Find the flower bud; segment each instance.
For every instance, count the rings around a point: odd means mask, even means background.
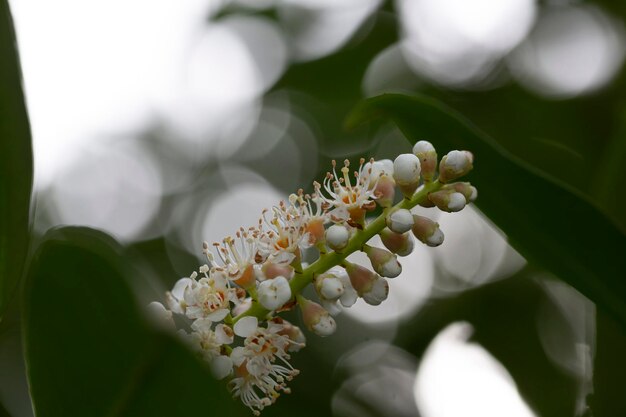
[[[380,234],[381,240],[386,248],[399,256],[406,256],[413,252],[414,246],[414,241],[410,233],[399,234],[394,232],[387,228],[385,228]]]
[[[458,182],[456,183],[448,184],[442,188],[445,190],[449,190],[459,192],[465,196],[467,204],[476,200],[477,194],[477,189],[467,182]]]
[[[427,141],[418,141],[413,148],[413,153],[419,158],[421,167],[421,174],[425,181],[429,182],[433,180],[436,171],[437,163],[437,154],[435,149],[431,143]]]
[[[439,224],[426,217],[414,215],[414,225],[412,230],[415,236],[422,242],[429,246],[434,247],[441,245],[443,243],[444,237],[443,232],[439,229]]]
[[[439,182],[446,183],[452,181],[467,174],[473,167],[473,156],[470,152],[454,150],[450,152],[442,158],[439,169]]]
[[[386,221],[387,227],[392,231],[396,233],[404,233],[410,231],[413,224],[413,217],[410,211],[405,209],[399,209],[394,211],[387,216]]]
[[[347,246],[350,236],[350,232],[345,226],[336,224],[329,227],[326,231],[326,242],[331,249],[339,251]]]
[[[359,265],[348,263],[346,269],[350,279],[350,283],[359,296],[363,298],[369,305],[378,305],[387,298],[388,292],[388,285],[385,279],[366,268]]]
[[[310,300],[308,300],[301,296],[298,296],[298,303],[301,309],[303,321],[306,327],[311,331],[322,337],[331,335],[336,329],[336,323],[329,313],[320,305]]]
[[[393,176],[397,184],[405,196],[408,197],[412,196],[419,184],[421,167],[420,169],[420,161],[418,157],[413,154],[400,154],[394,161],[394,171]]]
[[[464,195],[458,192],[451,192],[451,190],[441,190],[428,195],[429,200],[435,204],[440,210],[448,212],[457,212],[463,209],[466,205],[467,201]]]
[[[344,286],[339,277],[335,275],[335,271],[338,267],[333,267],[328,271],[315,277],[314,282],[315,287],[320,297],[326,300],[336,300],[342,296],[344,292]]]
[[[382,207],[392,207],[395,195],[395,183],[394,179],[390,176],[386,175],[381,175],[378,179],[374,193],[375,198],[377,203]]]
[[[396,278],[402,271],[401,265],[397,260],[397,256],[386,250],[365,245],[363,250],[369,258],[373,268],[381,276],[389,278]]]
[[[285,303],[291,299],[291,289],[286,278],[282,276],[278,276],[278,277],[261,282],[258,286],[257,294],[259,303],[265,308],[272,311],[282,307]]]

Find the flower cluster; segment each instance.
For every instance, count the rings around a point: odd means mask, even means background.
[[[426,217],[413,214],[410,210],[414,206],[435,207],[447,212],[457,212],[477,197],[477,190],[467,182],[453,182],[472,169],[473,155],[466,151],[451,151],[437,163],[437,152],[428,141],[420,141],[413,147],[413,153],[399,155],[395,160],[361,161],[358,169],[351,176],[349,160],[338,170],[335,162],[322,183],[314,182],[312,195],[300,190],[271,209],[265,210],[257,224],[211,245],[204,241],[203,247],[206,263],[188,277],[180,279],[166,295],[166,306],[154,301],[151,308],[174,327],[173,313],[180,317],[178,332],[201,357],[208,362],[217,378],[226,379],[229,390],[257,415],[267,406],[275,402],[281,392],[289,393],[286,383],[299,373],[289,362],[291,353],[305,347],[305,336],[299,328],[280,317],[279,313],[296,308],[301,309],[302,323],[310,331],[320,336],[329,336],[336,330],[335,315],[361,298],[368,304],[377,305],[386,300],[389,290],[388,280],[398,276],[402,269],[398,257],[409,256],[415,244],[413,236],[430,247],[443,244],[444,236],[437,223]],[[371,269],[348,262],[345,257],[356,251],[364,251],[371,263]],[[302,250],[317,247],[318,259],[303,268]],[[319,302],[304,298],[300,292],[309,284],[313,284]],[[366,243],[378,234],[387,250],[371,246]],[[382,208],[382,214],[369,222],[367,216],[378,208]]]

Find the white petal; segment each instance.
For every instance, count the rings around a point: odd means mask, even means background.
[[[197,319],[192,323],[191,328],[196,331],[209,331],[211,330],[212,322],[210,319],[204,318],[201,318]]]
[[[181,300],[184,298],[184,293],[186,288],[192,284],[192,280],[188,278],[180,278],[175,284],[171,292],[171,293],[176,299]]]
[[[222,379],[229,375],[232,371],[233,363],[231,357],[221,355],[216,357],[212,360],[210,365],[213,374],[216,379]]]
[[[272,262],[278,264],[289,264],[295,259],[295,255],[293,253],[285,251],[281,251],[272,256]]]
[[[237,321],[234,326],[234,330],[235,334],[241,337],[246,337],[250,336],[256,332],[258,325],[258,319],[253,316],[246,316]]]
[[[329,215],[332,221],[338,223],[347,221],[350,218],[349,213],[346,207],[345,206],[341,206],[334,209],[329,212]]]
[[[235,347],[232,352],[231,351],[230,357],[232,361],[235,366],[240,366],[246,358],[245,357],[245,348],[241,347]]]
[[[234,339],[234,335],[233,331],[229,326],[222,324],[218,324],[216,327],[215,332],[218,343],[222,344],[229,344],[233,343]]]
[[[206,318],[209,319],[214,322],[217,322],[222,320],[229,314],[230,310],[228,309],[219,309],[207,315]]]

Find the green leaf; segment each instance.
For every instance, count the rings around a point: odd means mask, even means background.
[[[475,167],[469,178],[479,189],[478,207],[507,234],[510,243],[532,263],[542,266],[573,286],[599,305],[610,312],[626,326],[626,237],[590,200],[506,151],[494,140],[475,127],[462,116],[442,103],[426,97],[395,94],[385,94],[364,101],[351,115],[347,121],[348,128],[380,118],[393,120],[412,144],[421,139],[432,141],[441,156],[452,149],[467,149],[475,154]]]
[[[28,378],[35,412],[38,417],[73,416],[120,416],[249,415],[246,410],[230,398],[223,382],[214,380],[203,363],[177,341],[147,325],[126,282],[132,272],[119,255],[121,249],[108,235],[85,228],[63,228],[48,233],[34,256],[25,289],[24,336]]]
[[[22,275],[29,242],[29,210],[33,177],[31,138],[29,124],[22,87],[21,73],[16,46],[15,35],[10,11],[6,0],[0,0],[0,178],[0,318],[2,317]]]

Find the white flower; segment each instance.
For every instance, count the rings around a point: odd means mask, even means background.
[[[286,278],[282,276],[279,276],[275,278],[266,280],[260,283],[259,283],[257,291],[258,296],[258,300],[263,307],[271,311],[275,310],[283,306],[291,297],[291,289]]]
[[[184,301],[184,295],[186,288],[192,284],[193,280],[190,278],[180,278],[175,284],[171,292],[166,292],[166,300],[169,308],[172,312],[180,314],[185,314],[186,304]],[[198,275],[194,272],[191,276],[195,278]]]
[[[230,311],[230,305],[231,291],[228,285],[228,281],[220,273],[216,272],[207,277],[202,278],[198,281],[193,280],[184,288],[184,301],[186,306],[185,315],[191,319],[196,319],[205,318],[213,322],[220,321],[226,317]]]
[[[252,410],[257,416],[263,408],[275,402],[281,391],[290,392],[285,384],[300,372],[295,370],[288,361],[290,357],[287,350],[294,342],[284,332],[287,326],[277,321],[268,322],[268,328],[258,328],[244,340],[244,345],[233,349],[230,357],[235,367],[235,377],[228,383],[233,396],[240,398],[244,404]]]
[[[344,166],[341,170],[341,177],[336,173],[336,163],[333,159],[333,173],[328,173],[321,186],[318,182],[313,183],[317,193],[325,203],[334,208],[328,213],[332,221],[339,223],[348,221],[358,224],[364,222],[365,211],[375,208],[375,201],[374,190],[377,179],[370,175],[364,175],[363,169],[364,159],[361,159],[359,171],[355,173],[355,182],[353,185],[349,175],[349,168],[350,164],[348,160],[344,160]],[[321,192],[322,186],[328,198]]]

